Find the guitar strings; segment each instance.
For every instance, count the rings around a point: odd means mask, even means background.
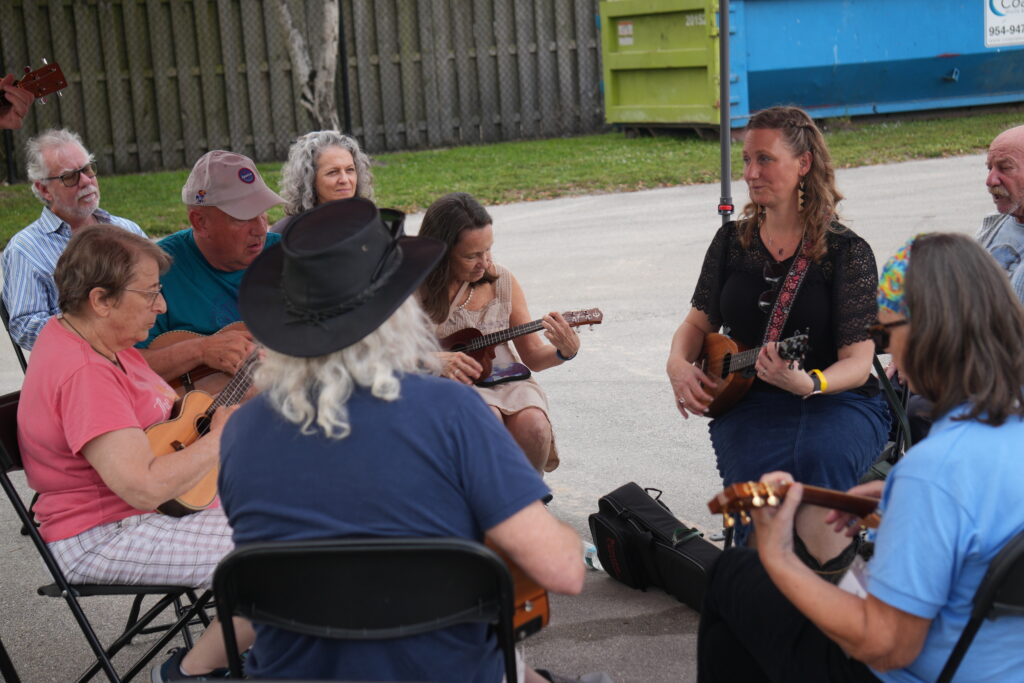
[[[534,332],[543,329],[543,319],[539,319],[501,331],[487,334],[477,338],[465,345],[464,351],[474,351],[509,340],[515,337]],[[591,311],[575,311],[561,314],[569,325],[582,325],[588,323],[580,318],[591,316]]]

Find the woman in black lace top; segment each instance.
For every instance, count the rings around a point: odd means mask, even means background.
[[[674,335],[667,370],[681,415],[703,415],[713,397],[707,389],[717,383],[695,365],[706,334],[724,329],[746,347],[760,347],[780,289],[784,289],[792,266],[805,253],[806,272],[778,338],[785,339],[800,331],[809,333],[810,348],[802,366],[780,359],[775,342],[765,344],[757,359],[755,384],[735,406],[709,423],[709,429],[724,484],[758,480],[766,471],[790,471],[800,482],[842,490],[852,487],[881,452],[888,429],[888,415],[870,371],[874,349],[865,328],[876,319],[877,265],[868,243],[837,222],[836,205],[842,197],[835,186],[830,157],[820,132],[805,111],[791,107],[775,107],[755,114],[748,125],[743,148],[744,176],[751,197],[738,220],[720,228],[708,249],[687,316]],[[822,520],[827,511],[807,506],[797,520],[797,531],[812,559],[823,566],[843,550]],[[743,543],[746,529],[737,529],[737,540]]]

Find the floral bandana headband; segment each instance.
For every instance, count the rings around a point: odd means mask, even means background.
[[[877,301],[879,308],[884,308],[909,319],[909,311],[906,305],[904,294],[906,271],[909,263],[911,248],[918,235],[911,238],[890,257],[883,268],[879,281],[877,293]]]

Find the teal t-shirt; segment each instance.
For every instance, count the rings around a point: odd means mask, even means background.
[[[1024,439],[1024,421],[1014,416],[997,428],[974,421],[954,421],[948,415],[934,424],[927,438],[913,447],[891,472],[882,498],[883,522],[878,531],[875,553],[869,565],[868,592],[887,604],[932,622],[920,656],[906,668],[873,673],[886,683],[918,683],[936,679],[969,618],[973,596],[992,559],[1009,539],[1024,529],[1024,515],[1019,504],[1024,482],[1024,458],[1020,452]],[[1024,617],[1008,616],[984,623],[959,668],[955,680],[975,683],[1018,680],[1024,667]]]
[[[158,245],[173,258],[172,267],[161,278],[167,309],[166,313],[159,315],[146,340],[136,346],[146,348],[158,334],[174,330],[186,330],[206,335],[215,333],[227,325],[239,321],[241,317],[238,307],[238,292],[245,270],[226,272],[213,268],[204,257],[196,245],[191,228],[174,233],[159,241]],[[280,235],[267,233],[264,250],[280,240]]]

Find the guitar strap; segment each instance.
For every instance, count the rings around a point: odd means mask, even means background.
[[[768,319],[762,344],[779,341],[782,336],[782,331],[787,320],[793,304],[808,271],[811,262],[810,253],[812,246],[810,239],[806,237],[802,243],[801,250],[794,260],[780,288]]]

